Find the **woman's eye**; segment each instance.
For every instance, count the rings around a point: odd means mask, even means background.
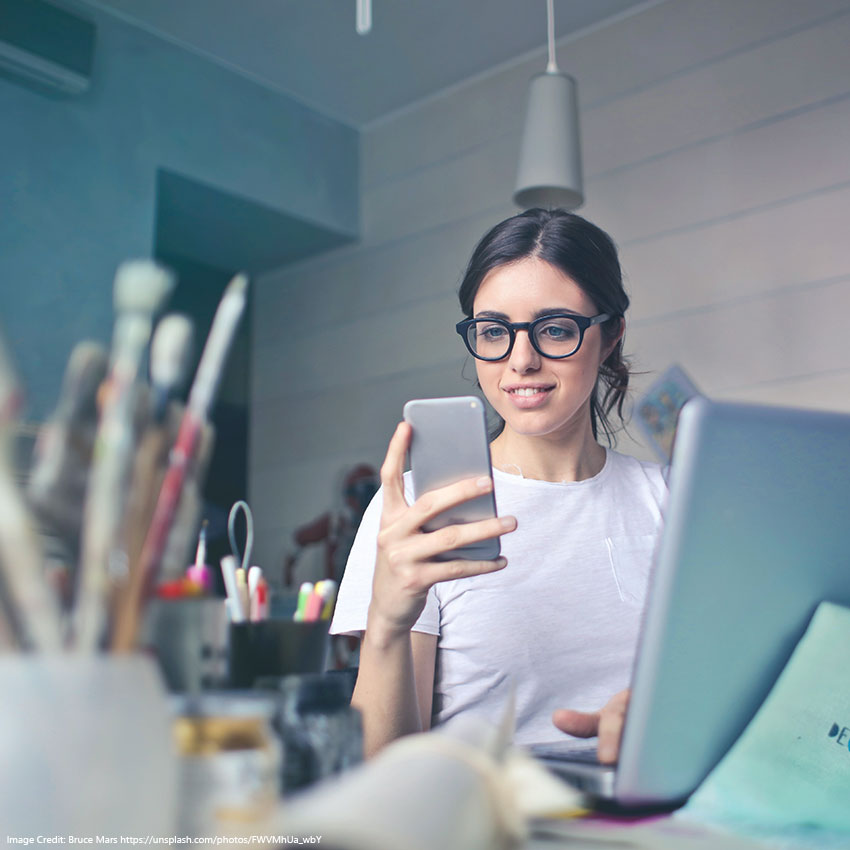
[[[537,334],[552,341],[561,341],[574,339],[578,331],[576,324],[568,319],[561,321],[555,321],[538,326]]]
[[[498,325],[479,326],[478,337],[485,341],[495,341],[504,337],[507,332],[506,328]]]

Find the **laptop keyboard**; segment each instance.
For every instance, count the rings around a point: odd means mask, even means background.
[[[566,760],[592,764],[599,764],[597,749],[593,748],[594,749],[578,750],[564,754],[560,757]]]
[[[597,748],[571,749],[556,745],[534,745],[529,748],[530,754],[538,758],[551,759],[562,761],[567,761],[584,763],[589,764],[599,764],[598,757]]]

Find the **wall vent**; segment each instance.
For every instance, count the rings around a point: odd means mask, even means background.
[[[23,82],[41,91],[66,95],[77,95],[86,91],[90,83],[95,41],[95,24],[44,0],[0,0],[0,71],[8,78]]]

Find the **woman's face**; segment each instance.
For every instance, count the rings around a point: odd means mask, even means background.
[[[613,343],[603,344],[600,325],[595,325],[586,330],[579,352],[561,361],[543,357],[532,347],[527,331],[517,331],[513,348],[508,357],[496,362],[475,361],[480,385],[488,400],[510,430],[523,436],[559,436],[590,425],[589,402],[601,363],[613,348]],[[495,268],[486,275],[477,292],[473,304],[473,317],[497,317],[513,322],[529,322],[543,315],[554,313],[574,313],[591,318],[599,312],[593,302],[573,280],[555,267],[538,258],[531,257]]]

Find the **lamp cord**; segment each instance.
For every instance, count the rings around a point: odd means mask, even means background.
[[[554,17],[554,0],[547,0],[547,21],[548,43],[548,56],[547,73],[558,73],[558,69],[555,52]]]

